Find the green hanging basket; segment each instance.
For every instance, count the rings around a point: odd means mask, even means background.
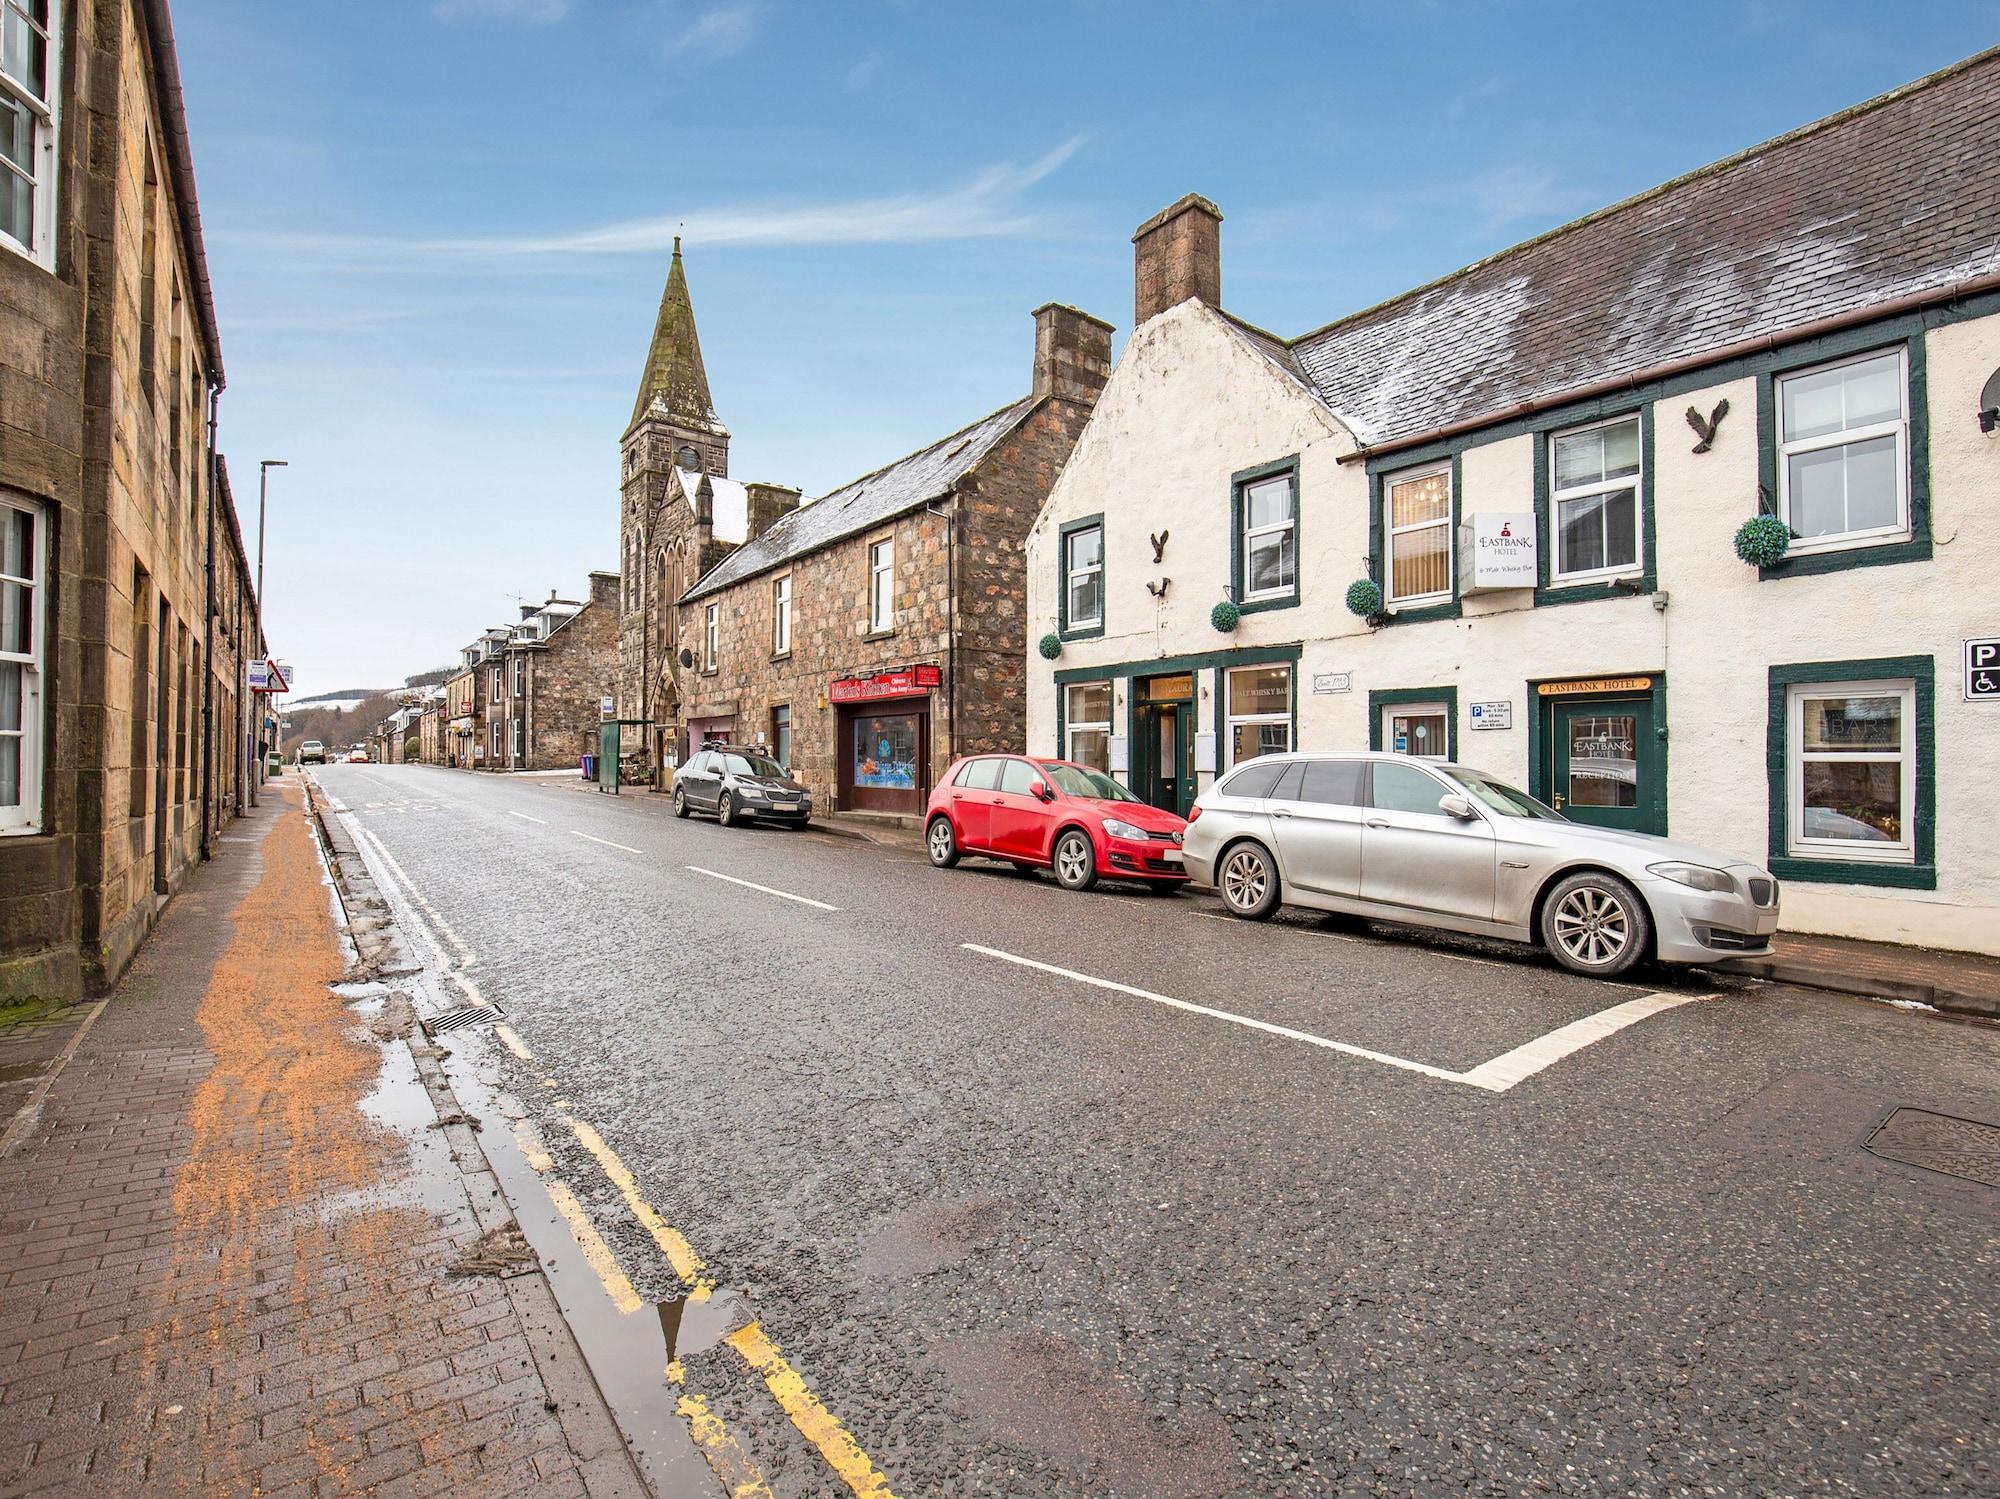
[[[1791,538],[1787,525],[1775,515],[1761,514],[1745,522],[1736,533],[1734,543],[1736,553],[1741,560],[1753,566],[1768,567],[1782,560],[1788,551]]]
[[[1044,635],[1039,642],[1038,648],[1042,658],[1053,661],[1061,655],[1063,646],[1060,636],[1053,631]]]
[[[1380,613],[1383,606],[1383,596],[1379,585],[1371,579],[1362,578],[1352,583],[1346,592],[1345,601],[1350,612],[1362,618],[1370,618]]]
[[[1233,602],[1225,600],[1216,604],[1211,610],[1210,621],[1213,628],[1222,633],[1232,633],[1239,625],[1241,618],[1241,608]]]

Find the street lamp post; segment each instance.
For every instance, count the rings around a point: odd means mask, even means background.
[[[266,501],[268,489],[268,473],[271,468],[288,466],[288,460],[260,460],[258,546],[257,555],[256,590],[258,636],[260,647],[267,638],[265,631],[265,595],[263,577]],[[252,806],[257,804],[256,793],[267,773],[266,749],[257,750],[259,760],[250,779]],[[261,746],[264,725],[267,715],[261,702],[258,708],[257,731],[250,744]]]

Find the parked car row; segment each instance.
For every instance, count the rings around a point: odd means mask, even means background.
[[[1169,891],[1190,882],[1215,888],[1228,912],[1247,920],[1264,920],[1286,905],[1538,944],[1569,970],[1608,979],[1649,957],[1665,963],[1704,962],[1766,951],[1779,916],[1779,884],[1763,866],[1728,854],[1647,835],[1576,823],[1521,790],[1471,767],[1386,753],[1316,754],[1265,755],[1236,768],[1195,801],[1188,820],[1141,802],[1110,776],[1068,761],[1009,755],[971,756],[954,763],[930,798],[923,831],[930,862],[945,869],[969,854],[1029,869],[1049,868],[1066,889],[1088,890],[1102,877]]]

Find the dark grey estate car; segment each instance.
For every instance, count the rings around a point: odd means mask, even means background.
[[[760,818],[803,827],[809,823],[812,809],[809,790],[791,778],[779,763],[753,750],[726,747],[701,750],[675,773],[671,802],[676,816],[684,818],[696,811],[714,813],[725,827]]]

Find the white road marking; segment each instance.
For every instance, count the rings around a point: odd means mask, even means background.
[[[1500,1094],[1568,1056],[1654,1014],[1700,1000],[1705,996],[1657,993],[1630,1000],[1556,1030],[1463,1073],[1336,1041],[1292,1028],[1193,1003],[978,944],[961,943],[965,950],[1184,1011],[1441,1080]]]
[[[536,817],[509,809],[509,815],[541,825],[547,825],[547,820]]]
[[[575,830],[571,830],[575,836],[623,851],[635,854],[642,854],[641,850],[617,843]]]
[[[691,871],[780,898],[825,911],[836,912],[841,908],[824,902],[769,887],[698,866],[684,866]]]

